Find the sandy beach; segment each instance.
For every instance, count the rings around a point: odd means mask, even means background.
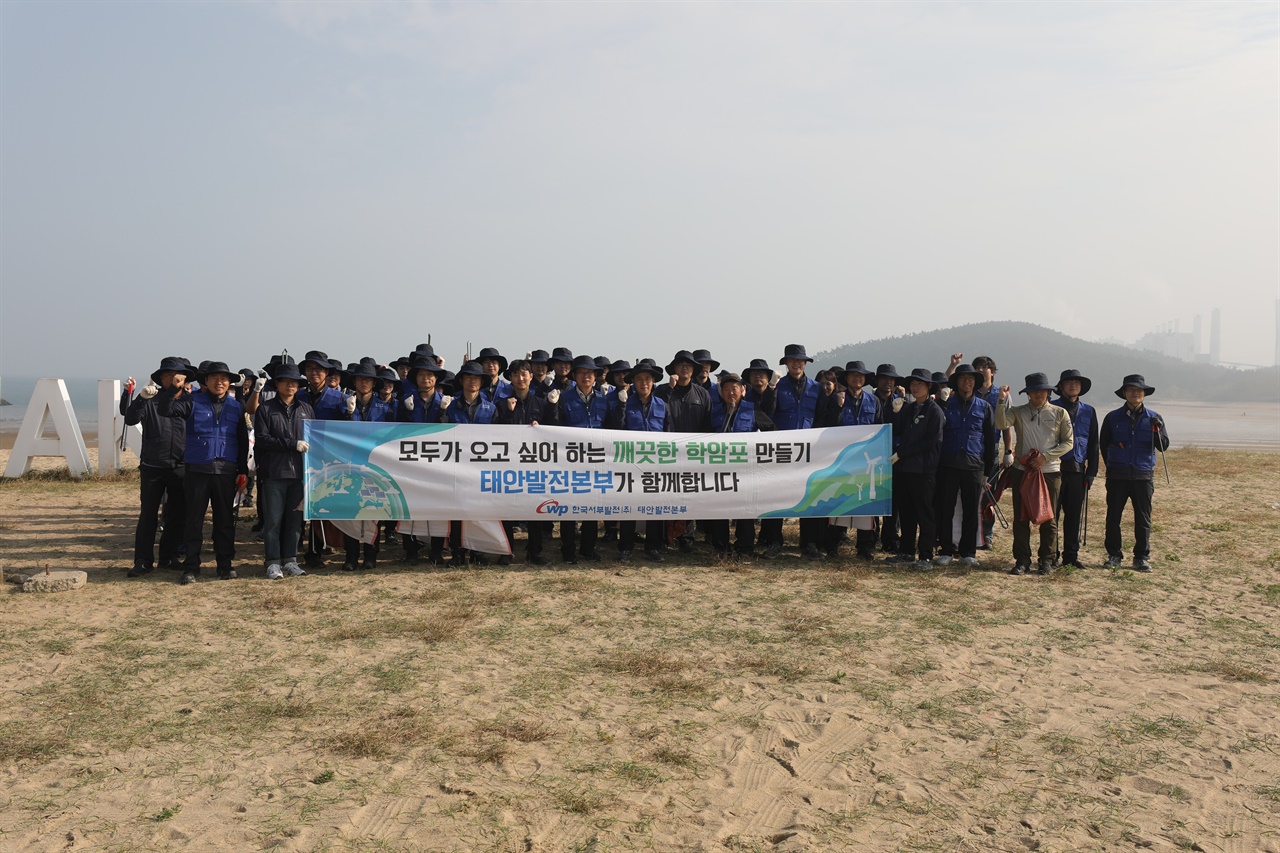
[[[981,570],[915,572],[876,561],[804,562],[793,551],[777,562],[719,563],[704,550],[654,566],[521,566],[457,571],[412,567],[389,555],[371,575],[324,570],[276,583],[260,578],[260,549],[244,520],[239,531],[241,580],[179,587],[168,572],[127,580],[138,483],[130,477],[75,483],[42,478],[0,482],[0,560],[6,568],[75,567],[90,572],[85,590],[41,596],[5,590],[0,671],[0,848],[7,850],[899,850],[1280,850],[1280,455],[1179,450],[1168,455],[1174,483],[1157,485],[1153,574],[1091,569],[1044,578],[1007,576],[1009,533],[1003,532]],[[1100,492],[1091,510],[1086,562],[1100,565],[1103,513]]]

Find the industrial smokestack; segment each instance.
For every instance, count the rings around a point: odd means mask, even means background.
[[[1216,365],[1220,362],[1221,311],[1220,308],[1213,308],[1211,315],[1209,355],[1209,362]]]
[[[1196,314],[1193,320],[1193,344],[1194,354],[1198,356],[1202,351],[1202,315]],[[1280,322],[1280,300],[1277,301],[1277,312],[1278,322]]]

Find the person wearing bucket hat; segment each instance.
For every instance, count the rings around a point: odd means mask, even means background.
[[[707,389],[712,400],[713,404],[720,399],[718,383],[712,376],[720,367],[721,363],[713,358],[709,350],[705,349],[696,349],[691,353],[698,365],[694,380],[699,385]]]
[[[1145,399],[1156,391],[1141,374],[1126,375],[1116,395],[1126,400],[1124,405],[1108,413],[1102,421],[1099,438],[1099,447],[1106,463],[1106,491],[1107,503],[1105,545],[1108,553],[1107,568],[1118,568],[1123,562],[1121,523],[1126,502],[1133,505],[1135,543],[1131,567],[1140,572],[1150,572],[1150,537],[1156,454],[1168,449],[1170,441],[1165,423],[1160,415],[1146,407]]]
[[[380,400],[392,407],[393,419],[398,406],[397,392],[401,384],[401,378],[396,370],[390,367],[379,367],[377,372],[379,383],[377,393]]]
[[[497,424],[539,425],[555,425],[556,407],[537,394],[533,382],[533,364],[528,360],[518,359],[510,363],[507,371],[512,395],[497,403]],[[535,565],[545,565],[547,561],[542,554],[544,541],[552,536],[552,522],[541,520],[523,522],[527,530],[526,549],[526,562]],[[503,521],[504,529],[509,541],[514,544],[516,523]],[[511,558],[499,557],[499,564],[507,564]]]
[[[349,415],[346,401],[342,392],[329,386],[328,377],[333,371],[332,362],[323,351],[308,351],[297,367],[307,377],[307,383],[299,393],[303,401],[311,406],[317,420],[347,420]]]
[[[186,393],[174,385],[158,394],[160,416],[185,420],[184,475],[183,481],[186,510],[184,535],[185,553],[180,584],[190,584],[199,576],[205,511],[212,505],[212,538],[218,577],[225,580],[234,578],[235,532],[234,501],[236,492],[247,484],[249,441],[243,406],[229,393],[234,374],[225,362],[209,361],[197,375],[202,387],[194,393]]]
[[[394,422],[396,418],[395,408],[381,398],[377,392],[382,382],[375,359],[365,357],[359,362],[350,364],[344,374],[344,380],[353,390],[353,394],[347,398],[350,419],[359,422]]]
[[[1027,374],[1025,386],[1020,393],[1028,395],[1028,403],[1016,407],[1012,406],[1010,386],[1002,386],[995,413],[997,427],[1003,429],[1012,428],[1015,438],[1014,463],[1011,486],[1014,494],[1013,553],[1015,564],[1010,574],[1021,575],[1031,570],[1030,522],[1025,516],[1019,496],[1028,469],[1037,468],[1043,474],[1054,515],[1039,526],[1039,545],[1036,572],[1043,575],[1052,572],[1057,531],[1056,518],[1061,483],[1060,458],[1073,448],[1074,438],[1070,418],[1065,410],[1049,404],[1049,394],[1055,386],[1044,373]]]
[[[807,355],[806,348],[800,344],[787,344],[779,364],[786,367],[787,372],[777,383],[775,389],[775,406],[771,416],[779,430],[809,429],[825,417],[825,407],[820,411],[820,384],[806,375],[806,366],[814,360]],[[823,553],[820,547],[823,543],[828,522],[825,518],[814,519],[804,518],[799,520],[801,552],[809,559],[821,558]],[[769,543],[763,555],[767,559],[777,558],[784,544],[783,519],[775,518],[761,521],[761,538]]]
[[[563,393],[555,387],[548,391],[545,400],[555,408],[558,425],[583,429],[598,429],[604,427],[608,412],[606,395],[596,387],[600,372],[591,356],[581,355],[571,362],[571,382]],[[560,530],[562,559],[566,563],[576,565],[579,553],[587,561],[598,562],[600,557],[596,549],[599,527],[597,521],[584,521],[579,524],[572,521],[560,521]],[[557,370],[562,366],[553,355]],[[556,353],[563,352],[558,347]]]
[[[266,577],[273,580],[307,574],[298,563],[299,542],[302,528],[303,477],[305,473],[304,454],[309,447],[304,438],[304,423],[315,419],[314,410],[297,392],[306,379],[292,363],[277,366],[273,379],[277,394],[260,405],[254,416],[255,452],[261,483],[260,492]]]
[[[461,392],[445,410],[443,422],[459,424],[492,424],[496,421],[497,409],[495,405],[483,392],[492,386],[492,374],[478,361],[472,360],[462,365],[455,377]]]
[[[546,350],[534,349],[527,354],[525,360],[531,368],[532,380],[531,388],[536,395],[541,396],[545,394],[548,389],[543,383],[550,371],[548,363],[550,356]]]
[[[1094,408],[1080,398],[1090,390],[1091,381],[1074,368],[1062,371],[1056,387],[1059,398],[1050,402],[1054,405],[1066,410],[1071,420],[1073,431],[1073,448],[1060,459],[1061,482],[1059,507],[1063,549],[1059,556],[1061,565],[1083,568],[1079,560],[1080,531],[1085,496],[1097,475],[1099,464],[1099,419]]]
[[[913,563],[916,569],[928,569],[931,565],[936,535],[934,502],[937,465],[942,446],[944,418],[942,411],[930,394],[933,383],[932,372],[918,367],[908,377],[908,390],[913,399],[902,406],[894,417],[894,452],[891,456],[894,501],[901,525],[898,554],[891,561]]]
[[[939,554],[936,560],[939,565],[948,565],[956,556],[967,567],[977,567],[976,549],[980,522],[980,507],[986,473],[995,467],[997,450],[994,411],[976,392],[981,375],[971,364],[959,363],[947,381],[952,392],[943,407],[944,415],[943,441],[938,469],[937,519]],[[957,502],[960,509],[960,532],[956,536],[955,521]]]
[[[655,394],[655,384],[663,379],[664,371],[649,359],[641,359],[629,373],[627,379],[631,391],[620,395],[620,402],[610,414],[609,428],[649,433],[668,432],[667,403]],[[665,546],[664,523],[660,521],[645,521],[644,534],[641,544],[648,559],[653,562],[663,562]],[[618,526],[618,551],[620,563],[630,563],[637,540],[638,521],[632,520],[621,520]]]
[[[746,394],[745,399],[767,414],[772,415],[776,402],[776,389],[772,386],[776,378],[776,373],[764,358],[753,358],[748,366],[741,373],[746,385]]]
[[[412,390],[400,397],[396,421],[415,423],[439,423],[443,421],[443,413],[452,398],[444,395],[438,386],[449,378],[449,374],[435,357],[417,353],[410,358],[410,367],[405,382]]]
[[[150,374],[150,382],[124,407],[124,421],[127,426],[140,425],[142,432],[139,472],[140,513],[135,527],[133,565],[126,575],[135,578],[153,571],[159,513],[164,506],[164,525],[159,544],[159,565],[163,568],[176,568],[185,524],[184,465],[185,429],[170,418],[160,416],[157,395],[164,391],[184,388],[191,367],[182,357],[170,356],[162,359],[159,368]]]
[[[909,399],[905,389],[900,386],[904,380],[891,362],[879,364],[871,381],[876,396],[880,403],[883,418],[886,423],[893,423],[896,415]],[[894,556],[898,553],[899,531],[899,522],[897,506],[897,492],[893,495],[892,514],[879,519],[881,550]]]
[[[876,375],[859,360],[848,361],[844,369],[836,371],[837,389],[831,404],[826,411],[821,426],[865,426],[885,423],[879,399],[867,385]],[[867,521],[859,518],[858,523],[866,525],[866,529],[857,528],[855,534],[855,546],[858,557],[866,561],[872,560],[877,539],[876,520],[867,525]],[[828,558],[838,558],[845,528],[833,524],[828,527],[825,543]]]
[[[719,405],[713,408],[711,429],[717,433],[748,433],[774,430],[775,426],[771,418],[746,399],[746,384],[739,374],[724,370],[719,377],[718,389],[720,396]],[[733,553],[742,558],[750,558],[754,553],[756,538],[755,518],[741,518],[733,521]],[[704,522],[708,530],[710,543],[720,558],[728,557],[730,552],[730,521],[725,518]]]
[[[499,349],[492,347],[486,347],[481,349],[479,354],[475,360],[481,365],[484,371],[489,377],[489,382],[481,393],[489,400],[493,401],[510,396],[510,384],[503,376],[509,365],[508,359],[500,354]]]
[[[665,369],[673,380],[656,388],[654,393],[666,403],[667,427],[669,431],[701,433],[709,431],[712,402],[710,391],[695,383],[694,379],[701,366],[692,352],[685,350],[679,350]],[[694,536],[696,525],[695,521],[669,522],[667,529],[669,538],[673,538],[682,553],[692,553],[695,548]]]
[[[549,371],[541,381],[544,390],[540,392],[545,396],[548,392],[554,390],[562,394],[572,386],[572,371],[575,358],[571,350],[565,347],[555,347],[547,361]]]

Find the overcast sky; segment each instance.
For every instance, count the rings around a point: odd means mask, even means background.
[[[1224,360],[1271,364],[1280,284],[1277,3],[284,3],[4,2],[0,5],[0,369],[5,375],[142,376],[169,353],[260,368],[271,352],[322,349],[349,362],[367,354],[386,362],[430,335],[454,368],[467,340],[512,354],[556,346],[629,359],[703,346],[735,369],[755,355],[776,361],[791,341],[815,351],[857,341],[989,319],[1028,319],[1080,337],[1133,340],[1162,322],[1203,313],[1222,307]]]

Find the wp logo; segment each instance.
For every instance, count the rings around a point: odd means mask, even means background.
[[[547,500],[537,506],[535,512],[538,514],[543,514],[561,516],[566,515],[569,511],[569,507],[562,505],[556,500]]]

